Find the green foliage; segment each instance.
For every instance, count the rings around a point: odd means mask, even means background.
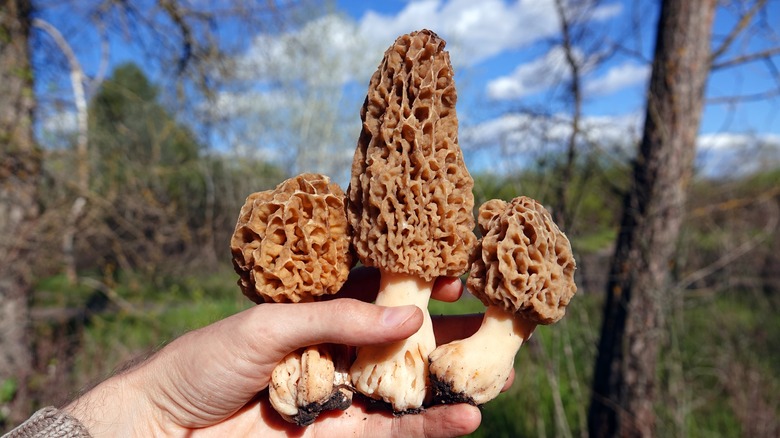
[[[123,302],[118,304],[110,300],[107,308],[90,314],[88,322],[83,328],[78,353],[75,358],[72,373],[73,390],[105,377],[127,362],[146,356],[165,343],[186,332],[209,324],[245,309],[252,305],[241,293],[236,284],[235,274],[226,268],[211,274],[195,274],[184,277],[167,277],[152,283],[142,276],[134,274],[121,274],[114,292]],[[100,292],[83,285],[70,286],[62,277],[53,277],[38,283],[36,295],[36,307],[84,307]],[[68,297],[65,302],[54,297]],[[57,289],[58,294],[46,293]]]
[[[111,77],[104,82],[90,104],[90,136],[92,148],[95,154],[94,162],[96,173],[100,177],[93,180],[107,191],[119,184],[150,180],[155,182],[158,196],[170,196],[169,189],[184,181],[192,185],[193,173],[190,168],[196,163],[201,147],[187,128],[175,120],[169,112],[158,103],[158,91],[135,64],[125,64],[117,68]],[[181,203],[182,198],[173,198]]]
[[[18,382],[13,378],[5,378],[0,384],[0,403],[6,403],[12,400],[16,393],[18,389]]]
[[[780,415],[780,406],[774,396],[780,389],[780,378],[775,371],[780,368],[780,319],[776,318],[777,297],[770,299],[742,291],[706,299],[694,296],[685,299],[685,305],[671,311],[669,332],[671,337],[663,352],[660,362],[662,369],[659,379],[660,400],[656,411],[659,417],[659,436],[722,437],[745,436],[746,416],[753,412],[774,418]],[[585,417],[589,400],[589,386],[600,324],[601,296],[576,295],[565,318],[555,325],[538,327],[532,338],[519,352],[515,364],[516,375],[513,387],[482,407],[482,425],[471,437],[564,436],[581,436],[586,428]],[[456,303],[430,302],[431,314],[463,314],[481,312],[484,306],[468,294]]]
[[[106,375],[126,361],[144,355],[178,335],[244,309],[250,304],[235,287],[235,274],[227,269],[227,245],[240,207],[248,194],[275,186],[287,176],[280,169],[256,159],[206,153],[189,130],[159,104],[156,89],[135,66],[120,67],[96,97],[89,117],[94,142],[92,190],[101,196],[83,225],[81,277],[100,279],[114,294],[106,311],[94,314],[80,333],[70,382],[76,388]],[[714,262],[747,239],[755,239],[756,249],[691,287],[710,292],[703,297],[694,294],[677,296],[666,314],[669,337],[665,341],[659,374],[659,436],[750,436],[744,427],[755,422],[741,405],[780,418],[774,395],[780,391],[780,319],[775,317],[778,297],[751,291],[730,291],[731,278],[763,281],[759,276],[745,277],[760,268],[772,253],[772,231],[764,228],[780,184],[780,169],[733,181],[695,181],[690,199],[690,215],[673,272],[677,280]],[[592,365],[600,327],[601,295],[579,293],[564,320],[550,327],[540,327],[516,359],[515,386],[482,408],[483,426],[472,436],[580,436],[584,433]],[[572,214],[566,230],[578,256],[579,273],[607,269],[579,255],[602,254],[614,241],[629,173],[624,165],[584,156],[574,169],[568,209]],[[526,194],[550,206],[555,202],[549,168],[505,176],[475,174],[475,205],[494,198],[507,199]],[[64,276],[49,276],[39,282],[33,304],[39,308],[83,308],[102,293],[86,281],[72,286]],[[457,303],[430,302],[432,315],[483,312],[484,306],[467,295]],[[47,157],[49,176],[68,174],[74,167],[65,154]],[[199,260],[192,252],[211,244],[217,250],[213,260]],[[68,196],[46,198],[47,206],[69,205]],[[53,176],[49,189],[62,190]],[[142,268],[147,264],[158,270],[152,275]]]
[[[570,185],[569,205],[565,209],[571,213],[565,231],[572,242],[575,252],[596,252],[607,247],[613,242],[616,235],[619,216],[622,211],[622,194],[628,183],[627,167],[619,163],[603,160],[596,156],[585,156],[576,164]],[[504,177],[492,174],[474,174],[475,185],[474,190],[476,207],[491,199],[509,200],[518,196],[529,196],[549,207],[556,205],[553,181],[555,174],[547,169],[529,169],[520,173]]]
[[[749,409],[780,414],[774,395],[780,391],[780,380],[774,371],[780,367],[780,319],[776,318],[777,299],[736,292],[708,298],[689,296],[670,312],[669,331],[672,335],[664,349],[661,360],[659,415],[659,436],[723,437],[744,435],[746,409],[740,410],[739,400],[750,401]],[[554,325],[539,327],[529,342],[522,347],[515,361],[516,377],[513,387],[482,407],[482,424],[472,437],[561,436],[581,436],[585,427],[591,372],[600,323],[601,295],[577,294],[571,303],[566,318]],[[70,384],[73,390],[108,375],[128,361],[144,357],[182,333],[211,323],[251,306],[235,284],[236,276],[226,267],[211,274],[194,273],[184,276],[169,276],[153,283],[138,275],[119,274],[115,291],[137,310],[132,312],[121,308],[93,315],[81,333]],[[71,286],[61,277],[43,279],[37,286],[36,307],[82,305],[95,291],[83,286]],[[430,302],[431,315],[480,313],[485,309],[482,303],[467,294],[456,303]],[[54,290],[62,292],[57,296],[45,292]]]
[[[200,143],[191,129],[160,103],[158,89],[135,64],[118,66],[102,85],[89,104],[90,186],[88,196],[87,214],[80,218],[76,252],[78,268],[99,277],[114,276],[120,266],[125,273],[136,271],[156,281],[157,276],[169,275],[194,264],[211,263],[227,255],[227,242],[241,206],[249,193],[273,187],[285,178],[281,170],[258,159],[208,152]],[[84,194],[74,192],[77,157],[70,149],[51,150],[45,161],[46,175],[42,189],[46,209],[60,209],[63,218],[75,198]],[[118,278],[106,280],[121,283]],[[52,233],[62,233],[57,228]]]

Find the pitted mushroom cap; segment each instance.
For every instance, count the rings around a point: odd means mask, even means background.
[[[326,176],[317,174],[303,174],[285,181],[273,190],[254,193],[249,196],[241,210],[231,242],[234,268],[240,276],[238,284],[246,296],[259,303],[264,301],[287,302],[311,301],[316,296],[336,293],[344,283],[353,264],[350,250],[343,191]]]
[[[553,221],[546,209],[539,202],[527,197],[517,197],[509,203],[498,200],[489,201],[481,206],[479,212],[479,224],[483,234],[474,254],[470,275],[467,281],[468,289],[487,306],[493,305],[502,307],[506,310],[538,324],[550,324],[558,321],[564,316],[566,307],[576,291],[574,279],[575,263],[569,241]]]
[[[445,42],[431,31],[424,30],[399,37],[385,53],[384,58],[370,82],[367,96],[361,112],[363,125],[353,162],[350,186],[348,190],[348,215],[353,235],[353,245],[362,263],[392,272],[414,275],[429,281],[439,276],[458,276],[467,270],[469,253],[475,244],[473,208],[473,181],[466,168],[458,143],[456,105],[457,97],[449,55],[444,49]]]

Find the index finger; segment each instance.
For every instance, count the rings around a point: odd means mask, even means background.
[[[344,298],[351,298],[372,303],[376,298],[379,288],[380,277],[381,275],[379,269],[373,267],[361,266],[351,270],[347,280],[338,293],[334,296],[323,297],[323,299]],[[442,301],[451,302],[457,301],[463,293],[463,284],[458,277],[438,277],[435,282],[432,291],[431,298]]]
[[[432,321],[437,345],[445,344],[457,340],[466,338],[474,334],[479,328],[483,319],[483,314],[478,313],[476,314],[454,315],[444,315],[432,316]]]
[[[351,298],[367,302],[374,302],[379,289],[380,273],[378,269],[371,267],[361,266],[351,270],[347,280],[337,294],[324,297],[324,299],[343,298]]]

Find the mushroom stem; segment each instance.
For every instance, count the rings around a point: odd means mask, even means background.
[[[528,340],[536,326],[535,323],[514,315],[497,306],[489,306],[478,331],[470,337],[437,347],[429,356],[431,379],[436,401],[446,403],[465,402],[475,405],[480,405],[495,398],[500,392],[510,375],[516,354],[524,342]]]
[[[379,293],[376,300],[376,305],[389,306],[415,305],[420,308],[424,316],[423,324],[417,332],[404,340],[382,345],[357,348],[357,357],[350,370],[355,388],[363,394],[371,398],[383,400],[392,405],[393,410],[398,413],[410,412],[421,408],[427,394],[428,356],[435,347],[435,340],[430,315],[427,309],[434,281],[427,281],[415,276],[382,271]]]

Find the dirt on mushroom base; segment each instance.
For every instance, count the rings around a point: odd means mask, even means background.
[[[478,406],[473,397],[465,393],[457,391],[449,381],[445,380],[441,380],[434,374],[430,375],[431,388],[434,395],[432,404],[451,404],[466,403],[474,406]]]

